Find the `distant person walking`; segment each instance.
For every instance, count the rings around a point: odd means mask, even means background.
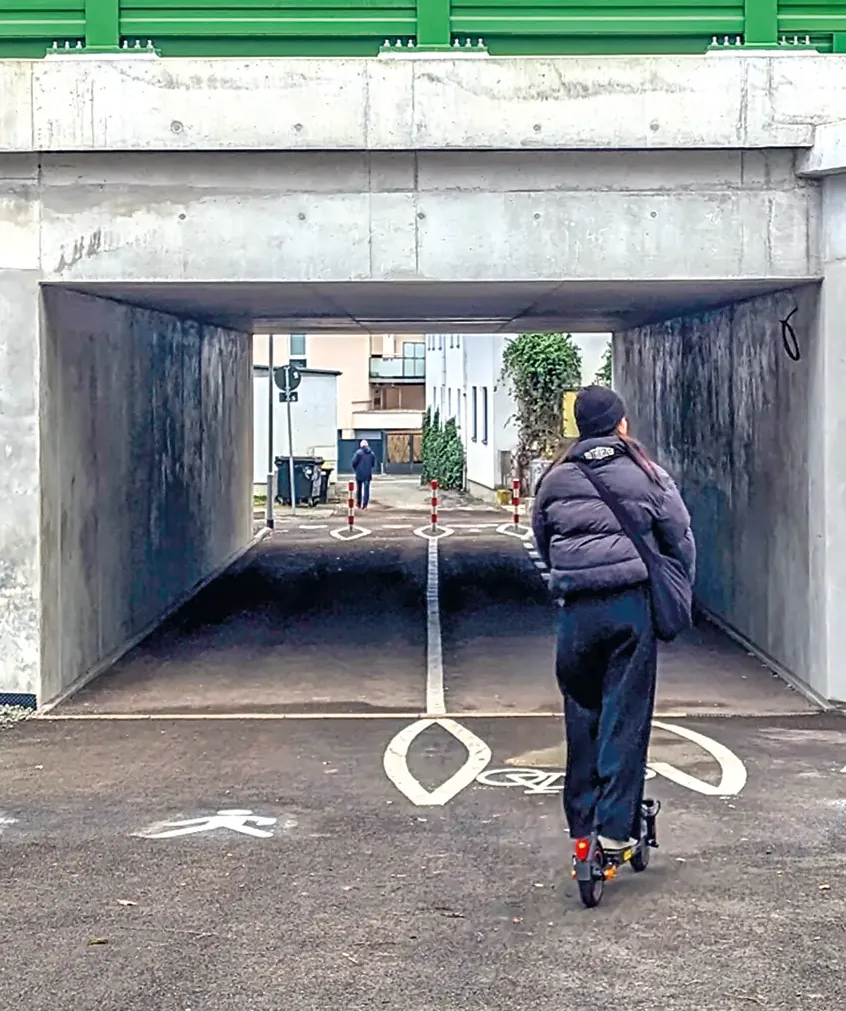
[[[574,406],[580,438],[549,467],[536,489],[533,528],[539,554],[551,571],[550,589],[559,602],[556,675],[564,700],[567,747],[564,806],[572,839],[585,838],[595,830],[605,851],[623,850],[639,839],[641,805],[656,684],[656,633],[651,578],[642,555],[608,503],[612,500],[635,536],[657,552],[676,560],[692,583],[695,566],[695,548],[688,511],[673,481],[629,435],[625,404],[612,389],[590,387],[580,391]]]
[[[376,461],[375,455],[366,440],[362,439],[352,461],[352,465],[356,480],[356,504],[359,509],[367,509],[370,498],[370,486]]]

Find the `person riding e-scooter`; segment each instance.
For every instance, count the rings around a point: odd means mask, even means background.
[[[640,554],[582,469],[585,465],[624,508],[636,530],[653,549],[678,560],[692,583],[695,569],[695,548],[689,513],[673,481],[628,434],[625,404],[616,392],[599,386],[581,390],[574,405],[580,439],[551,464],[537,486],[532,526],[539,554],[550,570],[550,589],[559,604],[555,674],[564,699],[567,752],[564,807],[571,838],[578,840],[596,833],[605,853],[621,852],[638,840],[647,755],[656,686],[657,648],[647,569]]]

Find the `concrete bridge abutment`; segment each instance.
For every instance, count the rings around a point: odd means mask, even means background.
[[[448,60],[162,60],[153,56],[0,61],[0,521],[0,700],[51,701],[103,665],[188,592],[247,545],[251,535],[251,390],[248,333],[257,328],[437,328],[614,330],[619,381],[645,440],[678,476],[691,502],[702,547],[699,591],[704,605],[778,667],[825,698],[846,698],[846,648],[836,624],[846,578],[846,460],[837,442],[846,369],[839,324],[846,310],[846,212],[837,121],[846,105],[846,57],[723,56]],[[800,360],[785,355],[781,323],[792,309]]]

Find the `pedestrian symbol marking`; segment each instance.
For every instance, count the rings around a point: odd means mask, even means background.
[[[272,826],[277,825],[277,818],[257,815],[248,809],[220,809],[213,815],[177,821],[167,821],[154,824],[144,831],[135,834],[140,837],[151,839],[165,839],[223,830],[234,832],[256,838],[268,839],[273,836]],[[294,827],[291,821],[285,823],[284,828]]]

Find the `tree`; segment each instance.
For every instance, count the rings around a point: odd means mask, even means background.
[[[603,354],[602,363],[594,378],[595,385],[610,387],[612,384],[612,342],[609,341]]]
[[[563,430],[563,396],[566,391],[581,386],[582,354],[569,334],[555,333],[518,335],[508,343],[504,352],[501,379],[508,384],[516,406],[515,419],[518,426],[517,464],[521,474],[526,475],[531,458],[550,458],[561,443]]]
[[[428,410],[424,414],[421,443],[423,466],[422,482],[427,483],[434,479],[438,480],[441,488],[445,489],[462,490],[464,483],[465,455],[463,445],[454,419],[449,419],[442,426],[438,409],[433,413]]]

